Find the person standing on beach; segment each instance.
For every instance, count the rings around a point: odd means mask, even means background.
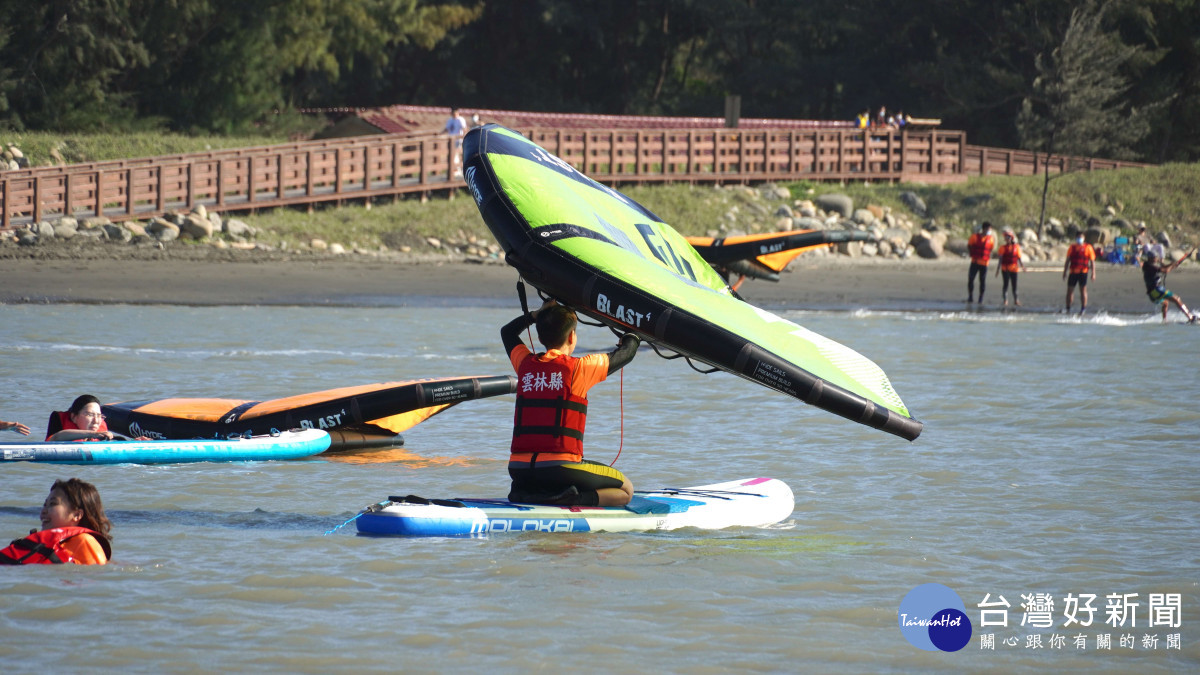
[[[1003,233],[1005,243],[998,249],[999,261],[997,275],[1003,275],[1002,299],[1002,306],[1008,306],[1007,294],[1011,283],[1014,306],[1021,306],[1017,293],[1018,272],[1025,269],[1021,254],[1020,246],[1015,241],[1015,236],[1011,229],[1005,229]]]
[[[1065,313],[1070,314],[1075,285],[1079,285],[1081,302],[1080,311],[1081,316],[1086,310],[1088,301],[1088,294],[1087,287],[1090,275],[1091,280],[1095,280],[1095,251],[1090,244],[1085,243],[1084,236],[1082,232],[1077,234],[1075,243],[1069,247],[1063,273],[1063,279],[1067,281],[1067,289],[1065,301]]]
[[[1161,259],[1157,251],[1151,250],[1147,253],[1142,269],[1147,293],[1150,300],[1161,307],[1163,322],[1167,321],[1168,305],[1167,300],[1174,302],[1191,323],[1197,320],[1196,315],[1190,312],[1181,299],[1165,287],[1165,279],[1167,274],[1172,271],[1191,255],[1197,249],[1193,249],[1173,263],[1165,266],[1161,265]]]
[[[968,239],[968,249],[971,260],[968,278],[968,297],[966,302],[972,302],[974,295],[974,287],[975,277],[979,276],[979,288],[978,303],[982,303],[985,287],[988,266],[995,244],[995,239],[991,232],[991,226],[990,222],[985,221],[977,232]]]

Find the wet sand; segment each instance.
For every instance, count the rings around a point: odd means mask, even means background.
[[[392,306],[479,303],[516,306],[516,271],[498,262],[471,263],[458,260],[429,258],[400,260],[354,256],[313,258],[147,259],[50,259],[11,255],[0,258],[0,303],[102,303],[213,305],[265,304],[310,306],[367,305]],[[891,261],[826,257],[795,261],[777,283],[748,279],[740,292],[750,302],[766,307],[953,311],[965,308],[967,261]],[[1146,297],[1140,268],[1102,264],[1089,288],[1091,312],[1148,314],[1156,310]],[[1060,264],[1035,265],[1019,277],[1023,311],[1057,311],[1062,308],[1066,289]],[[1200,267],[1189,265],[1169,275],[1167,286],[1186,300],[1200,305]],[[991,266],[983,309],[999,309],[1001,284]]]

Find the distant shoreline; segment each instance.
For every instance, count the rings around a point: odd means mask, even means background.
[[[321,256],[239,251],[190,251],[183,254],[153,250],[134,255],[67,257],[27,254],[12,248],[0,251],[0,304],[40,303],[219,305],[370,306],[516,305],[517,272],[499,261],[474,262],[442,256]],[[965,309],[967,260],[907,261],[812,256],[797,258],[777,283],[748,279],[739,290],[749,302],[767,308],[830,310],[959,311]],[[1147,315],[1157,310],[1146,298],[1140,268],[1101,263],[1091,285],[1089,311]],[[1052,312],[1062,308],[1066,289],[1059,264],[1039,264],[1019,276],[1023,312]],[[1189,265],[1169,275],[1167,287],[1200,309],[1200,267]],[[995,262],[989,270],[984,310],[1000,309],[1001,279],[995,277]]]

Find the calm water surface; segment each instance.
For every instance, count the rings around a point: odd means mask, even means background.
[[[463,403],[406,433],[406,447],[333,460],[163,466],[57,466],[22,463],[0,466],[0,534],[13,539],[37,524],[38,509],[53,479],[75,475],[97,484],[115,526],[115,561],[106,567],[40,566],[0,572],[0,656],[11,671],[528,672],[828,672],[1093,671],[1196,672],[1200,667],[1200,459],[1200,379],[1196,374],[1200,329],[1103,314],[1083,322],[1047,315],[783,312],[789,317],[879,362],[926,430],[914,444],[873,431],[726,374],[702,375],[644,349],[624,373],[593,390],[587,456],[616,463],[640,487],[684,486],[757,475],[783,478],[797,494],[795,514],[776,528],[629,534],[508,535],[476,540],[359,538],[352,524],[327,535],[368,504],[396,493],[438,497],[503,495],[511,398]],[[517,309],[463,306],[360,308],[100,306],[0,306],[0,419],[20,419],[43,432],[47,413],[86,391],[106,400],[186,397],[272,398],[340,386],[423,377],[506,373],[497,330]],[[914,586],[941,582],[959,594],[976,629],[970,644],[957,653],[925,652],[910,645],[896,624],[900,602]],[[1094,625],[1062,627],[1065,595],[1096,594]],[[1054,628],[1021,626],[1023,595],[1052,598]],[[1136,594],[1135,625],[1106,625],[1105,595]],[[1175,626],[1148,626],[1150,594],[1179,594]],[[987,596],[1009,602],[1008,626],[982,627],[979,605]],[[606,330],[586,329],[583,346],[608,349],[615,341]],[[982,649],[980,634],[993,634],[994,649]],[[1111,635],[1111,649],[1096,648],[1103,634]]]

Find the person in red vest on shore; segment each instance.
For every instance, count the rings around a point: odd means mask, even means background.
[[[968,239],[968,249],[971,260],[968,278],[968,297],[966,302],[972,302],[974,295],[974,283],[977,275],[979,279],[979,293],[977,302],[982,304],[987,274],[987,269],[995,244],[995,239],[991,232],[992,227],[990,222],[985,221],[977,232]]]
[[[508,472],[512,481],[509,500],[516,502],[588,506],[623,506],[632,499],[633,485],[620,471],[610,466],[583,458],[583,437],[586,423],[588,390],[631,361],[640,345],[637,336],[627,332],[613,352],[588,354],[579,358],[571,355],[577,345],[577,316],[571,309],[549,300],[535,312],[523,314],[501,328],[503,345],[519,378]],[[536,355],[521,341],[521,331],[536,322],[538,339],[548,351]]]
[[[40,512],[42,531],[32,530],[28,536],[14,541],[8,546],[0,550],[0,565],[29,564],[106,564],[111,557],[111,524],[105,514],[98,490],[91,484],[76,478],[65,480],[55,480]]]
[[[1007,294],[1011,283],[1013,301],[1015,306],[1021,306],[1017,294],[1018,273],[1026,268],[1022,259],[1020,246],[1016,243],[1014,233],[1009,229],[1005,229],[1003,233],[1005,243],[998,249],[999,262],[997,276],[1003,274],[1002,301],[1002,306],[1008,306]]]
[[[1087,287],[1090,275],[1091,280],[1095,280],[1095,252],[1093,247],[1085,242],[1083,232],[1078,232],[1075,243],[1069,247],[1064,267],[1063,278],[1068,281],[1065,302],[1065,313],[1070,314],[1075,286],[1078,285],[1080,289],[1080,314],[1085,313],[1088,302],[1088,294]]]

